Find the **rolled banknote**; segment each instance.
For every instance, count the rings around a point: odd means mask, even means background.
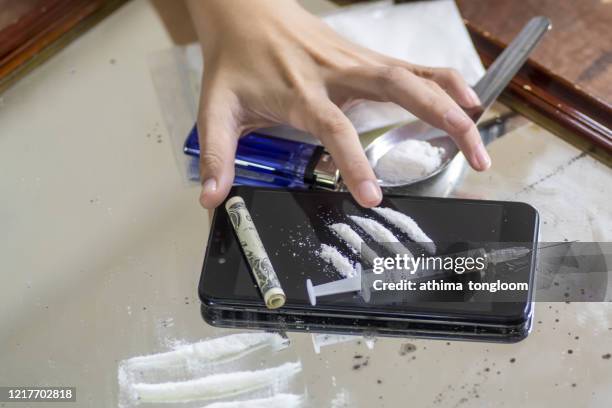
[[[286,297],[261,240],[243,199],[239,196],[234,196],[227,200],[225,207],[244,253],[264,299],[267,308],[271,309],[275,309],[284,305]]]

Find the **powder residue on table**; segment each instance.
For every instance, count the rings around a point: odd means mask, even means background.
[[[250,332],[231,334],[190,344],[180,343],[171,351],[136,357],[121,361],[118,368],[119,398],[118,407],[128,407],[144,402],[175,402],[215,400],[233,398],[249,399],[264,397],[263,393],[274,394],[282,393],[293,376],[301,370],[301,362],[288,363],[275,367],[253,371],[245,371],[245,359],[254,352],[262,353],[279,351],[289,345],[288,339],[277,333]]]
[[[137,400],[142,403],[148,402],[153,403],[158,402],[173,403],[210,400],[224,398],[231,398],[264,389],[279,389],[282,383],[288,381],[301,370],[301,362],[288,362],[276,367],[259,370],[215,374],[185,381],[160,383],[141,383],[133,384],[131,388]]]
[[[429,142],[410,139],[408,139],[395,146],[382,157],[378,161],[374,169],[376,176],[385,182],[396,184],[407,183],[424,177],[432,173],[440,167],[445,150],[440,147],[432,146]]]
[[[128,375],[139,378],[155,377],[157,375],[174,370],[184,373],[199,373],[212,364],[218,365],[239,359],[249,354],[267,347],[273,351],[277,351],[288,346],[288,340],[277,333],[239,333],[188,344],[179,345],[174,350],[162,353],[134,357],[122,362],[121,369],[126,370]]]

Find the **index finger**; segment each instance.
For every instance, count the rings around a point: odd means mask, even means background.
[[[318,98],[304,106],[297,121],[296,125],[311,133],[319,139],[330,153],[343,178],[344,183],[360,205],[367,208],[380,204],[382,197],[382,193],[376,177],[366,157],[357,133],[352,124],[340,109],[328,99]]]
[[[482,171],[490,167],[491,162],[475,124],[454,100],[434,82],[420,77],[401,67],[374,67],[372,68],[355,70],[343,80],[346,85],[353,87],[353,91],[362,93],[361,97],[396,103],[431,125],[447,132],[453,139],[474,169]]]

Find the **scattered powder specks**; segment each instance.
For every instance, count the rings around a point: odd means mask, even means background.
[[[356,216],[350,216],[350,219],[354,222],[369,235],[370,235],[375,242],[383,244],[394,244],[387,247],[390,251],[408,255],[412,257],[412,253],[406,248],[399,244],[398,238],[389,230],[377,221],[367,218]]]
[[[220,402],[207,405],[202,408],[296,408],[302,406],[303,399],[302,396],[291,394],[280,393],[268,398],[255,399],[231,402]]]
[[[414,241],[420,244],[431,254],[435,253],[436,248],[431,238],[429,238],[412,218],[398,211],[388,208],[377,207],[372,209],[389,223],[396,226],[400,230]]]
[[[325,244],[321,244],[319,255],[325,262],[329,263],[344,277],[351,277],[355,276],[356,272],[352,263],[338,251],[335,247]]]
[[[389,183],[405,183],[422,178],[432,173],[440,167],[445,150],[440,147],[434,147],[429,142],[410,139],[398,144],[381,158],[377,162],[374,170],[378,178]]]

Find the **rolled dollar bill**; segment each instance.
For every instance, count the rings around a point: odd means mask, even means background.
[[[249,264],[263,297],[267,308],[271,309],[275,309],[284,305],[286,297],[275,272],[262,242],[243,199],[239,196],[234,196],[227,200],[225,207],[240,244]]]

